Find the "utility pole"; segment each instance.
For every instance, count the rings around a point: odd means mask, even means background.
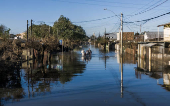
[[[141,33],[141,24],[140,26],[140,35]]]
[[[159,26],[158,28],[158,42],[159,40]]]
[[[27,43],[28,41],[28,19],[27,21]]]
[[[121,97],[123,97],[123,46],[122,48],[123,44],[123,14],[121,12],[121,55],[120,53],[121,57],[120,55],[121,59]]]
[[[121,12],[121,55],[123,55],[123,46],[122,48],[123,44],[123,14]]]
[[[32,18],[31,20],[31,39],[32,37]]]

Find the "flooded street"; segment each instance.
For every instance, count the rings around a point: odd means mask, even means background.
[[[139,65],[136,57],[132,55],[125,54],[123,60],[123,89],[121,86],[121,70],[120,57],[118,52],[114,51],[104,51],[97,48],[92,45],[82,47],[84,50],[88,50],[90,48],[92,51],[92,56],[82,57],[80,53],[82,49],[77,49],[71,52],[67,52],[54,54],[45,54],[42,60],[32,60],[23,62],[20,70],[13,72],[16,74],[15,76],[9,75],[7,79],[11,79],[1,85],[0,92],[0,105],[5,106],[42,106],[88,106],[95,106],[132,105],[146,106],[153,105],[162,105],[164,106],[169,104],[170,91],[169,74],[168,69],[159,71],[146,72],[138,69]]]

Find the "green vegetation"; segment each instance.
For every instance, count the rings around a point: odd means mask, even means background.
[[[0,26],[0,35],[1,39],[5,40],[9,38],[9,34],[10,28],[5,27],[7,26],[1,25]]]
[[[85,31],[81,26],[79,26],[72,24],[70,20],[62,15],[61,15],[59,19],[57,19],[59,20],[55,22],[53,26],[53,32],[54,36],[58,38],[58,39],[71,40],[71,41],[76,40],[85,40],[87,39]]]
[[[42,23],[38,25],[32,25],[32,35],[33,36],[29,36],[30,39],[34,38],[35,39],[42,39],[52,37],[56,39],[64,39],[66,41],[73,41],[86,40],[87,42],[88,38],[86,35],[86,33],[84,29],[80,26],[79,26],[72,24],[72,22],[68,19],[70,18],[67,18],[62,15],[61,15],[59,19],[56,21],[55,21],[53,26],[50,26],[44,23]],[[30,35],[31,27],[30,25],[29,30],[29,35]],[[26,39],[26,36],[25,37]]]
[[[105,37],[100,36],[98,37],[97,38],[97,39],[95,43],[97,43],[104,44],[104,43],[109,41],[109,39],[107,37],[105,40]]]
[[[41,38],[45,38],[51,36],[53,31],[52,32],[52,27],[48,25],[44,24],[46,23],[42,23],[39,25],[32,25],[32,34],[31,38],[40,39]],[[31,27],[29,27],[29,30],[31,30]]]

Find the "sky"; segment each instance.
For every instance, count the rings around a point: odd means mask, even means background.
[[[170,12],[169,4],[170,6],[170,0],[0,0],[0,8],[1,12],[0,19],[0,23],[11,29],[10,34],[17,34],[26,31],[27,25],[27,20],[29,20],[29,26],[31,23],[31,19],[33,20],[33,24],[40,24],[42,21],[51,26],[53,26],[53,23],[58,20],[58,18],[62,15],[70,19],[70,21],[74,24],[82,26],[88,36],[91,36],[94,32],[96,36],[103,35],[106,29],[106,33],[114,33],[119,32],[120,26],[120,20],[121,12],[123,15],[123,32],[140,32],[140,24],[142,32],[147,31],[156,31],[158,30],[157,26],[161,24],[170,23],[170,13],[158,18],[151,19],[152,18]],[[163,31],[163,27],[160,27],[159,31]],[[145,22],[146,19],[150,19],[149,21]],[[124,23],[126,22],[134,22],[132,23]],[[103,9],[107,8],[107,10]],[[135,22],[140,21],[142,22]]]

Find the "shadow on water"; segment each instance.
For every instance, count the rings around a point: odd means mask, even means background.
[[[23,58],[26,58],[27,61],[18,64],[18,62],[15,64],[8,62],[8,63],[5,61],[1,61],[0,67],[0,76],[1,74],[0,81],[0,106],[2,106],[7,102],[12,102],[19,101],[23,98],[29,98],[39,96],[41,96],[47,93],[51,93],[51,88],[52,90],[54,86],[60,86],[60,84],[64,84],[72,80],[73,77],[82,74],[86,65],[85,63],[79,61],[77,53],[73,52],[67,53],[69,52],[53,54],[46,51],[44,51],[43,55],[37,55],[33,54],[36,53],[31,49],[32,50],[27,50],[23,51]],[[30,58],[35,57],[32,59]]]

